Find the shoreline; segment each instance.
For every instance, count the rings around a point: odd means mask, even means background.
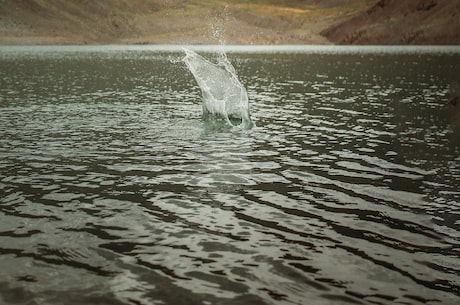
[[[84,44],[19,44],[15,45],[0,45],[0,51],[9,52],[7,51],[29,50],[33,49],[44,52],[65,51],[103,52],[112,51],[143,51],[166,52],[181,52],[186,48],[199,52],[215,52],[224,51],[230,53],[305,53],[313,54],[317,53],[358,54],[397,54],[438,53],[455,54],[460,53],[460,45],[341,45],[301,44],[268,45],[260,44],[227,44],[223,45],[217,44]]]

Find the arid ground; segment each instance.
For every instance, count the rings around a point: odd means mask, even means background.
[[[253,1],[235,0],[107,0],[92,1],[71,0],[0,0],[0,44],[212,44],[217,43],[240,44],[460,44],[460,1],[438,0],[283,0],[257,0]]]

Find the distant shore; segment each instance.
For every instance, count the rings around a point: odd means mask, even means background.
[[[386,44],[397,45],[460,45],[460,2],[444,0],[401,1],[397,0],[352,0],[347,2],[336,0],[319,1],[313,0],[296,1],[282,0],[276,2],[259,0],[253,1],[220,0],[211,2],[196,0],[192,1],[176,0],[165,1],[153,0],[148,1],[134,0],[108,0],[76,3],[63,0],[48,2],[33,0],[23,1],[3,0],[0,5],[0,45],[68,45],[105,44],[196,44],[281,45],[286,44],[307,45],[354,44],[363,45],[367,44],[376,45]]]

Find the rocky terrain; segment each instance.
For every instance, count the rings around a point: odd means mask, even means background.
[[[459,24],[460,1],[438,0],[279,0],[226,0],[94,0],[0,0],[0,44],[183,44],[212,44],[216,43],[239,44],[436,44],[460,44]]]
[[[320,33],[326,37],[333,43],[344,44],[460,44],[460,1],[442,0],[418,0],[414,1],[388,0],[380,0],[368,9],[348,20],[331,27]]]

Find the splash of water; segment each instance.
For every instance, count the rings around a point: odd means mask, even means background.
[[[228,5],[225,5],[221,11],[216,11],[214,15],[209,19],[209,38],[216,41],[220,45],[222,46],[226,44],[226,25],[229,20],[230,14]]]
[[[233,67],[227,58],[226,54],[222,52],[217,63],[212,63],[196,53],[184,47],[183,49],[186,55],[183,60],[195,78],[202,92],[203,106],[203,118],[212,120],[221,119],[231,126],[238,126],[243,129],[251,129],[254,125],[250,117],[249,111],[248,98],[246,90],[239,80]]]

